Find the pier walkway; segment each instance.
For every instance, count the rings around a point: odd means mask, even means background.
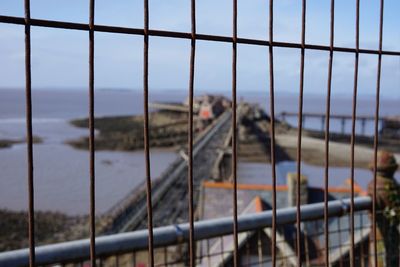
[[[155,227],[180,223],[188,221],[188,171],[185,153],[182,149],[180,155],[162,175],[152,183],[153,222]],[[217,148],[222,146],[231,126],[231,110],[227,110],[222,114],[216,120],[197,136],[194,142],[193,156],[194,180],[194,207],[196,207],[199,197],[199,189],[202,181],[210,176],[211,169],[217,157]],[[100,232],[106,234],[117,233],[147,228],[147,216],[145,183],[139,189],[137,188],[111,209],[103,218],[100,227]]]

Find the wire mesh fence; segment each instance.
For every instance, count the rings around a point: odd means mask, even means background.
[[[328,223],[330,240],[328,250],[324,247],[324,220],[322,219],[301,222],[301,241],[302,245],[301,262],[306,266],[324,266],[325,252],[329,251],[331,266],[350,266],[350,252],[352,248],[350,239],[351,235],[350,225],[351,221],[351,214],[330,217]],[[239,257],[237,262],[241,266],[272,266],[271,244],[272,228],[263,228],[240,232],[238,238]],[[233,235],[224,235],[202,240],[196,240],[195,245],[194,259],[196,266],[234,266],[233,258],[234,252]],[[370,211],[356,211],[355,216],[355,241],[354,254],[356,266],[371,266],[374,259]],[[276,257],[276,263],[280,266],[296,266],[297,260],[296,248],[297,243],[296,234],[296,222],[277,226]],[[188,252],[190,248],[187,242],[154,248],[154,266],[187,266],[190,261]],[[100,266],[110,267],[129,266],[148,266],[148,250],[139,250],[130,252],[96,258],[96,263]],[[62,262],[62,266],[90,266],[90,261],[72,262]],[[383,262],[386,257],[398,259],[399,254],[388,255],[382,251],[378,251],[378,262]],[[381,246],[383,241],[381,239],[376,245]]]
[[[329,46],[306,43],[306,0],[302,0],[301,43],[278,42],[274,40],[274,0],[269,0],[269,32],[265,40],[241,38],[237,35],[238,17],[237,0],[232,0],[232,36],[221,36],[196,33],[196,0],[191,0],[191,32],[174,32],[149,28],[149,0],[144,0],[144,22],[142,28],[131,28],[95,24],[95,0],[90,0],[89,24],[30,18],[30,0],[25,0],[25,17],[0,16],[0,23],[24,25],[25,30],[26,117],[28,189],[29,201],[29,246],[30,250],[29,265],[35,267],[34,171],[33,138],[32,134],[31,55],[31,27],[43,27],[84,31],[88,32],[89,48],[88,106],[89,124],[89,155],[90,205],[89,209],[90,219],[90,265],[117,266],[127,264],[138,266],[189,266],[202,265],[215,258],[219,258],[218,262],[234,266],[278,266],[290,264],[300,266],[304,263],[314,265],[336,266],[336,249],[342,249],[339,266],[377,266],[380,260],[379,247],[377,236],[377,176],[378,132],[382,55],[400,57],[400,51],[388,51],[382,49],[384,0],[380,0],[379,46],[377,50],[360,48],[360,0],[356,0],[355,47],[337,47],[334,40],[335,1],[331,0],[330,23],[330,42]],[[95,186],[96,178],[95,168],[94,83],[95,71],[94,66],[95,32],[102,32],[143,36],[143,83],[144,123],[143,128],[146,177],[146,196],[148,239],[148,251],[128,256],[114,256],[110,259],[98,259],[96,248]],[[274,81],[274,49],[280,47],[298,50],[300,59],[299,73],[300,77],[298,105],[297,164],[297,178],[301,177],[304,82],[304,65],[307,50],[329,51],[329,56],[326,107],[324,196],[325,214],[324,219],[319,221],[303,223],[300,200],[300,180],[296,183],[297,201],[296,205],[297,213],[296,223],[290,227],[288,234],[287,226],[277,225],[276,183]],[[154,248],[153,229],[153,204],[149,136],[149,48],[149,43],[154,36],[168,38],[189,39],[191,46],[189,69],[190,73],[188,89],[189,98],[188,135],[187,187],[189,208],[189,243],[182,246],[161,248]],[[233,226],[233,235],[206,241],[205,250],[203,240],[200,244],[195,241],[194,223],[193,144],[193,99],[195,72],[196,42],[200,40],[229,43],[232,45],[232,100],[231,111],[232,142]],[[272,203],[272,227],[268,230],[259,230],[246,234],[238,232],[237,165],[237,48],[238,44],[262,46],[268,48],[269,56],[265,63],[269,65],[269,82],[270,106],[270,126],[273,198]],[[350,177],[351,185],[350,214],[339,218],[329,218],[328,211],[330,109],[332,78],[332,64],[335,52],[342,52],[354,55],[354,72],[352,110]],[[358,75],[360,53],[377,55],[376,94],[375,114],[374,141],[374,179],[372,191],[372,216],[356,213],[354,207],[354,167],[355,127],[357,115]],[[170,251],[183,249],[184,259],[172,259]],[[292,254],[284,256],[280,246],[291,247]],[[336,221],[338,229],[331,231],[332,221]],[[251,240],[242,248],[241,240],[247,238]],[[370,222],[358,225],[362,217]],[[230,249],[225,246],[229,237]],[[309,224],[316,224],[311,229]],[[357,246],[362,242],[363,248]]]

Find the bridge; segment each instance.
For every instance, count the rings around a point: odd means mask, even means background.
[[[320,130],[324,132],[325,128],[326,114],[322,113],[303,112],[302,117],[303,122],[303,126],[305,127],[305,123],[308,118],[318,119],[321,121],[321,125]],[[336,120],[340,120],[341,124],[341,129],[340,133],[345,134],[346,121],[352,122],[352,116],[350,115],[332,114],[328,117],[332,120],[332,119]],[[361,121],[361,135],[366,135],[366,125],[367,121],[375,122],[375,116],[360,115],[356,115],[355,121]],[[294,112],[281,112],[277,117],[285,122],[288,117],[298,117],[298,113]],[[389,120],[389,118],[379,117],[378,122],[383,123]]]
[[[153,214],[154,225],[157,226],[180,223],[188,220],[188,205],[187,201],[181,201],[187,199],[187,164],[184,150],[181,150],[180,155],[159,178],[153,181],[152,192]],[[224,141],[229,134],[231,126],[231,110],[227,110],[197,136],[194,142],[193,156],[194,168],[197,170],[194,173],[194,206],[196,206],[199,195],[199,188],[203,180],[210,176],[210,171],[219,154],[216,148],[223,147]],[[106,234],[117,233],[147,228],[146,192],[144,183],[139,189],[136,188],[106,213],[102,221],[99,231]]]

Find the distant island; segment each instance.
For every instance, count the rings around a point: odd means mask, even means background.
[[[182,103],[149,103],[149,107],[155,111],[149,112],[149,143],[151,148],[164,148],[175,149],[186,145],[188,141],[188,120],[189,100],[187,99]],[[95,118],[94,125],[98,133],[95,139],[95,144],[96,150],[107,150],[130,151],[144,148],[144,115],[137,115],[135,116],[115,116]],[[231,106],[230,101],[225,97],[218,95],[204,95],[195,97],[193,107],[194,116],[193,133],[195,136],[202,130],[206,128],[210,123]],[[67,144],[79,149],[88,149],[89,145],[89,137],[84,137],[79,139],[67,141]],[[72,125],[82,128],[88,128],[88,118],[69,121]]]
[[[188,125],[188,99],[182,103],[173,103],[165,102],[149,104],[155,110],[149,114],[149,143],[151,148],[162,148],[175,149],[186,146],[188,139],[187,131]],[[260,162],[270,162],[270,117],[263,109],[250,103],[240,102],[241,107],[238,126],[238,134],[239,138],[238,147],[239,158],[243,161]],[[135,116],[119,116],[95,118],[95,128],[97,132],[95,143],[96,150],[108,150],[131,151],[144,148],[143,115]],[[223,112],[231,107],[230,100],[225,97],[217,95],[203,95],[195,98],[193,106],[194,116],[194,134],[198,133]],[[315,165],[325,166],[325,147],[324,114],[303,114],[303,118],[308,117],[318,117],[322,122],[322,130],[309,129],[302,127],[302,144],[301,157],[304,162]],[[282,116],[275,119],[276,141],[276,161],[297,161],[298,128],[289,124]],[[330,166],[348,167],[350,161],[351,133],[336,130],[329,133],[330,149]],[[379,134],[379,147],[395,153],[399,152],[399,141],[397,137],[400,129],[398,118],[384,118],[382,128]],[[373,155],[374,136],[361,133],[355,135],[356,153],[355,166],[359,168],[368,168],[368,164]],[[84,137],[79,139],[67,141],[69,145],[79,149],[89,149],[89,137]],[[70,121],[72,125],[82,128],[88,128],[88,118]],[[336,115],[336,119],[351,120],[351,116],[344,116]]]
[[[144,148],[144,133],[143,131],[144,115],[138,115],[136,116],[118,116],[95,118],[94,124],[95,128],[98,132],[95,139],[96,150],[108,150],[129,151]],[[164,148],[172,148],[187,143],[187,113],[182,113],[161,111],[159,112],[153,112],[149,114],[149,141],[151,147]],[[67,141],[67,144],[79,149],[88,149],[89,145],[89,137],[83,137],[79,139]],[[83,119],[78,119],[70,121],[71,124],[80,128],[88,128],[88,118]]]

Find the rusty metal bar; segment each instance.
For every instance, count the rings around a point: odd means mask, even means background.
[[[211,267],[210,251],[210,239],[207,239],[206,242],[207,252],[206,256],[207,254],[207,266],[210,267]]]
[[[350,217],[350,232],[351,237],[350,238],[351,242],[350,257],[350,266],[353,267],[355,266],[355,257],[354,252],[355,254],[354,247],[355,243],[354,236],[354,165],[355,165],[354,161],[355,153],[355,137],[356,117],[357,97],[358,77],[359,55],[358,51],[359,47],[359,20],[360,16],[359,12],[360,8],[360,0],[356,0],[356,23],[355,27],[356,27],[355,39],[356,51],[355,55],[354,80],[353,96],[352,113],[352,120],[351,143],[351,163],[350,161],[351,175],[350,177],[351,181],[351,194]]]
[[[30,0],[25,0],[24,2],[25,20],[24,18],[25,28],[25,82],[26,104],[26,122],[27,156],[27,167],[28,189],[28,227],[29,249],[29,266],[31,267],[35,266],[35,237],[34,202],[34,181],[33,158],[33,144],[32,121],[32,99],[31,76],[31,45]]]
[[[275,267],[276,265],[276,170],[275,147],[275,111],[274,88],[274,77],[273,50],[273,46],[269,46],[269,62],[270,102],[270,147],[272,171],[272,183],[273,187],[272,208],[272,243],[271,247],[272,261],[272,266]],[[273,0],[269,0],[269,42],[273,44]]]
[[[189,203],[189,217],[190,231],[189,246],[190,266],[193,267],[195,266],[195,260],[196,252],[195,248],[194,231],[194,216],[193,183],[193,106],[194,84],[195,61],[196,41],[195,37],[196,33],[196,19],[195,4],[195,0],[191,0],[191,30],[192,36],[191,43],[190,66],[189,93],[189,106],[188,129],[188,181]]]
[[[220,243],[221,255],[220,253],[221,259],[221,263],[224,263],[224,243],[223,236],[220,236]]]
[[[296,193],[297,197],[296,204],[297,209],[296,232],[296,239],[297,261],[297,265],[301,266],[301,221],[300,198],[301,169],[301,143],[302,127],[303,119],[302,121],[303,105],[304,78],[304,71],[305,49],[304,45],[305,43],[306,17],[306,0],[302,0],[302,20],[301,43],[302,44],[301,51],[300,76],[299,102],[298,111],[298,131],[297,154],[297,174]]]
[[[246,255],[246,265],[244,266],[250,266],[250,247],[249,242],[247,242],[245,243]]]
[[[262,267],[263,259],[263,246],[261,238],[261,231],[257,231],[258,240],[257,244],[258,260],[258,266],[261,267]]]
[[[360,247],[361,245],[360,252],[360,257],[361,267],[365,267],[364,258],[365,257],[368,257],[368,253],[367,252],[367,256],[364,255],[364,246],[365,246],[364,242],[361,242]],[[359,216],[360,220],[360,224],[361,226],[364,225],[363,216],[361,215]],[[363,230],[362,226],[360,230],[361,236],[363,236]],[[369,247],[369,245],[366,246]]]
[[[330,126],[331,98],[332,76],[333,57],[334,35],[334,21],[335,15],[334,11],[335,5],[335,1],[331,0],[330,14],[330,42],[329,63],[328,71],[327,92],[326,102],[325,137],[325,162],[324,197],[324,203],[325,207],[324,214],[324,227],[325,249],[325,266],[328,267],[329,265],[329,233],[328,200],[329,174],[329,142]]]
[[[118,267],[119,267],[119,256],[117,253],[115,256],[115,266]]]
[[[163,248],[163,253],[164,255],[163,254],[164,265],[162,266],[168,266],[168,248],[169,247],[165,246]]]
[[[90,170],[90,224],[90,256],[91,266],[96,266],[95,234],[95,144],[94,137],[95,139],[94,116],[94,18],[95,2],[94,0],[90,0],[89,13],[90,11],[89,18],[89,150],[90,160],[89,164]]]
[[[146,180],[147,211],[148,225],[147,225],[149,234],[148,237],[148,258],[149,266],[153,267],[154,265],[153,233],[153,223],[152,200],[152,188],[151,181],[150,158],[149,135],[149,124],[148,91],[148,81],[149,45],[149,2],[148,0],[144,0],[144,53],[143,60],[144,58],[143,71],[143,84],[144,106],[144,144],[145,158]]]
[[[376,93],[375,119],[374,124],[374,146],[373,179],[373,191],[372,220],[373,246],[374,262],[374,266],[378,266],[377,243],[376,213],[377,211],[376,203],[377,187],[377,155],[379,142],[378,139],[379,112],[380,106],[380,88],[381,74],[382,56],[381,52],[378,56],[377,76]],[[382,52],[383,34],[383,27],[384,5],[384,0],[380,0],[380,13],[379,36],[379,51]]]
[[[90,31],[87,24],[69,22],[37,19],[30,19],[30,25],[34,26],[65,29]],[[270,43],[269,41],[265,40],[243,38],[237,37],[237,44],[243,44],[263,46],[270,46],[286,48],[293,48],[302,49],[302,43],[276,42]],[[94,31],[111,33],[115,33],[135,35],[145,35],[144,29],[102,25],[94,25]],[[146,34],[150,36],[165,37],[187,39],[192,39],[191,33],[183,32],[179,32],[149,29]],[[336,52],[367,54],[373,54],[378,55],[381,53],[377,50],[371,49],[358,49],[346,47],[335,47],[332,48]],[[233,42],[233,38],[228,36],[222,36],[203,34],[196,34],[196,40],[213,41],[231,43]],[[26,25],[24,18],[11,16],[4,16],[0,15],[0,23],[6,23],[22,25]],[[313,50],[330,51],[330,46],[309,44],[304,44],[304,48],[308,50]],[[381,54],[383,55],[400,56],[400,51],[382,50]]]
[[[233,188],[233,240],[234,244],[233,265],[235,267],[239,267],[238,257],[239,259],[238,236],[238,217],[237,194],[237,0],[233,0],[233,19],[232,23],[233,28],[232,47],[232,166]]]

